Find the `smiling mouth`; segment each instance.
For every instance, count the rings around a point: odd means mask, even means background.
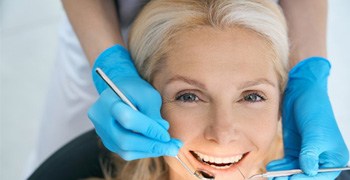
[[[235,156],[224,158],[209,156],[198,152],[192,151],[189,152],[201,163],[212,167],[218,169],[227,169],[240,162],[248,153],[243,154]]]

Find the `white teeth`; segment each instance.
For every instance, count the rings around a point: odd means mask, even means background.
[[[224,159],[222,158],[216,158],[216,162],[219,164],[223,164]]]
[[[226,169],[230,167],[232,165],[221,166],[209,165],[212,167],[219,169]]]
[[[209,157],[206,155],[200,156],[201,160],[202,158],[203,160],[208,162],[209,161]]]
[[[217,158],[213,157],[210,156],[209,158],[209,162],[216,162],[217,160]]]
[[[240,155],[235,156],[227,158],[224,158],[214,157],[202,154],[202,153],[195,152],[193,153],[197,154],[200,159],[206,162],[208,162],[218,164],[222,164],[235,163],[239,161],[243,156],[242,154]],[[221,168],[225,168],[227,166],[221,166],[223,167],[219,167]],[[217,167],[219,166],[214,166]],[[213,166],[212,164],[211,166]]]

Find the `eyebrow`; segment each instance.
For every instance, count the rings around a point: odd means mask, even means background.
[[[175,76],[169,79],[166,83],[167,84],[171,83],[175,81],[182,81],[188,83],[188,84],[196,86],[202,89],[206,89],[206,86],[202,83],[193,79],[179,75],[175,75]],[[262,84],[270,85],[271,86],[276,87],[276,85],[267,79],[265,78],[260,78],[255,80],[249,81],[247,81],[239,85],[237,89],[244,89],[249,87],[256,86]]]
[[[238,88],[239,89],[244,89],[249,87],[256,86],[262,84],[270,85],[271,86],[276,87],[276,85],[272,82],[269,80],[265,78],[261,78],[254,80],[245,82],[241,84]]]
[[[167,81],[166,80],[166,84],[168,84],[175,81],[182,81],[188,83],[188,84],[196,86],[202,89],[206,89],[206,86],[202,83],[198,81],[191,79],[190,78],[178,75],[175,75],[175,76],[171,78]]]

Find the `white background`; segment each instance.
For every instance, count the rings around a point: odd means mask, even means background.
[[[21,179],[25,167],[30,153],[36,143],[36,139],[41,112],[48,82],[48,78],[52,67],[55,56],[57,43],[57,31],[63,10],[60,1],[56,0],[0,0],[0,95],[0,179],[5,180],[10,180]],[[328,46],[329,58],[332,62],[332,71],[329,82],[329,92],[337,120],[349,147],[350,147],[350,28],[350,0],[329,0],[329,11]]]

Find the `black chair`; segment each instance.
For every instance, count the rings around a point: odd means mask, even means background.
[[[96,177],[103,178],[103,174],[100,165],[100,160],[101,154],[105,153],[105,150],[101,146],[97,135],[93,129],[81,135],[70,142],[58,150],[36,169],[36,171],[27,179],[32,180],[74,180],[86,178],[91,177]]]

